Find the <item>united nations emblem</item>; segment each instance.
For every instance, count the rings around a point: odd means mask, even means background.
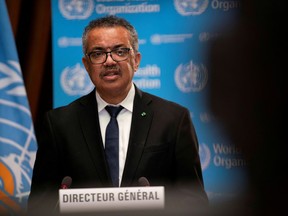
[[[94,86],[90,79],[88,74],[82,66],[79,63],[72,67],[65,67],[63,71],[60,79],[61,85],[65,93],[72,96],[73,95],[83,95],[89,93],[94,87]]]
[[[69,20],[76,19],[86,19],[92,14],[94,7],[94,5],[93,0],[59,0],[59,9],[62,15]]]
[[[200,91],[206,86],[208,78],[208,72],[206,68],[203,64],[198,65],[190,61],[189,63],[185,64],[186,65],[181,64],[176,68],[175,75],[175,81],[176,85],[181,91],[185,93],[194,92],[198,92]]]
[[[6,62],[0,62],[0,215],[14,215],[7,212],[21,212],[26,206],[26,204],[30,190],[31,178],[36,155],[37,145],[36,138],[34,134],[34,129],[28,102],[27,99],[19,62],[10,60]]]
[[[209,0],[174,0],[174,4],[177,11],[177,12],[183,16],[195,15],[199,15],[203,13],[206,9],[208,6]]]

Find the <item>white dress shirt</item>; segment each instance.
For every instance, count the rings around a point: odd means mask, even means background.
[[[103,143],[105,149],[105,134],[106,128],[110,120],[110,116],[108,112],[106,111],[105,107],[108,105],[116,106],[120,106],[120,104],[123,108],[118,115],[117,118],[119,130],[119,184],[121,181],[125,163],[128,146],[132,117],[133,108],[133,104],[135,93],[135,88],[133,84],[128,94],[124,100],[120,103],[116,105],[109,104],[102,99],[96,89],[96,98],[98,105],[98,110],[100,126]]]

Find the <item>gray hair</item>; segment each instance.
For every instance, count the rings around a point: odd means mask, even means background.
[[[117,17],[113,15],[109,15],[101,18],[95,19],[89,22],[89,23],[85,28],[82,37],[82,49],[84,54],[86,53],[87,49],[87,36],[90,31],[96,28],[107,27],[123,27],[128,30],[128,31],[130,34],[130,41],[132,45],[133,50],[136,52],[138,52],[139,45],[138,42],[138,35],[135,28],[126,20],[123,18]]]

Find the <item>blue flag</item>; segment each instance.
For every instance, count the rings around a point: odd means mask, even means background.
[[[36,154],[37,144],[29,104],[27,98],[15,43],[6,6],[5,0],[0,0],[0,215],[15,215],[25,211],[30,190],[32,173]]]

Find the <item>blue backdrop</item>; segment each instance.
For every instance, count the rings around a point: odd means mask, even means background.
[[[212,203],[229,199],[237,198],[245,191],[245,171],[246,163],[241,153],[241,149],[235,147],[227,138],[206,105],[206,96],[209,90],[209,71],[207,54],[210,40],[220,36],[223,29],[227,30],[237,22],[237,14],[240,9],[240,0],[234,0],[101,0],[51,0],[52,7],[53,81],[54,107],[65,105],[84,94],[92,90],[93,86],[81,61],[82,55],[81,38],[83,29],[91,19],[110,14],[118,15],[127,19],[134,25],[138,32],[140,45],[139,50],[142,54],[142,59],[140,67],[134,77],[134,81],[138,87],[145,91],[179,103],[187,107],[191,113],[191,117],[197,131],[200,147],[200,154],[204,178],[205,188]]]

